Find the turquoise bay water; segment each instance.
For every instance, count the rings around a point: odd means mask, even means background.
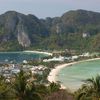
[[[57,77],[57,81],[60,81],[65,87],[69,89],[74,90],[79,89],[77,88],[81,87],[82,84],[84,84],[83,80],[86,80],[88,78],[94,77],[98,74],[100,74],[100,60],[95,60],[93,61],[83,62],[67,67],[63,68],[58,74]]]
[[[36,53],[28,52],[0,52],[0,63],[7,63],[8,61],[8,63],[12,61],[16,63],[22,63],[24,59],[25,60],[29,60],[28,61],[30,60],[42,58],[43,57],[48,55]]]

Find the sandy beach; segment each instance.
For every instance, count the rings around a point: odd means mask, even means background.
[[[35,53],[46,54],[52,56],[52,53],[39,51],[32,51],[26,50],[28,51],[22,51],[24,52],[28,52]]]
[[[71,67],[71,65],[76,64],[82,62],[90,61],[95,60],[99,60],[100,58],[95,58],[91,59],[85,60],[74,62],[63,64],[57,66],[53,69],[52,69],[47,78],[49,82],[56,82],[56,77],[60,70],[65,67]],[[61,84],[61,88],[63,89],[67,88]]]

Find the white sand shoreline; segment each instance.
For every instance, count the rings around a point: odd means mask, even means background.
[[[95,60],[100,60],[100,58],[95,58],[91,59],[85,60],[75,62],[67,63],[56,66],[54,69],[52,69],[47,78],[49,82],[57,82],[56,77],[59,72],[61,69],[72,65],[75,64],[82,62],[90,61]],[[66,87],[61,84],[61,88],[64,89],[66,89]]]
[[[26,52],[37,53],[44,54],[52,56],[52,53],[39,51],[33,51],[27,50],[22,52]]]

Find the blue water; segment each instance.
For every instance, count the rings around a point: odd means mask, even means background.
[[[27,60],[27,61],[41,58],[46,56],[48,55],[36,53],[24,52],[0,52],[0,63],[9,63],[10,62],[21,63],[24,61],[22,60]]]
[[[82,84],[84,84],[83,80],[87,80],[86,79],[94,77],[98,74],[100,74],[100,60],[93,60],[95,61],[91,61],[79,63],[68,67],[63,68],[59,73],[57,77],[57,81],[59,81],[67,88],[71,90],[75,90],[81,87]]]

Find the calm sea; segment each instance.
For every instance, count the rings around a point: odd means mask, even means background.
[[[0,63],[5,63],[9,62],[22,63],[24,59],[25,60],[29,60],[28,61],[30,60],[39,59],[48,55],[36,53],[26,52],[0,52]]]
[[[71,90],[75,90],[81,87],[82,84],[84,84],[83,80],[87,80],[86,79],[94,77],[98,74],[100,74],[100,60],[93,60],[95,61],[91,61],[79,63],[68,67],[62,69],[57,76],[57,81],[59,81],[67,88]]]

